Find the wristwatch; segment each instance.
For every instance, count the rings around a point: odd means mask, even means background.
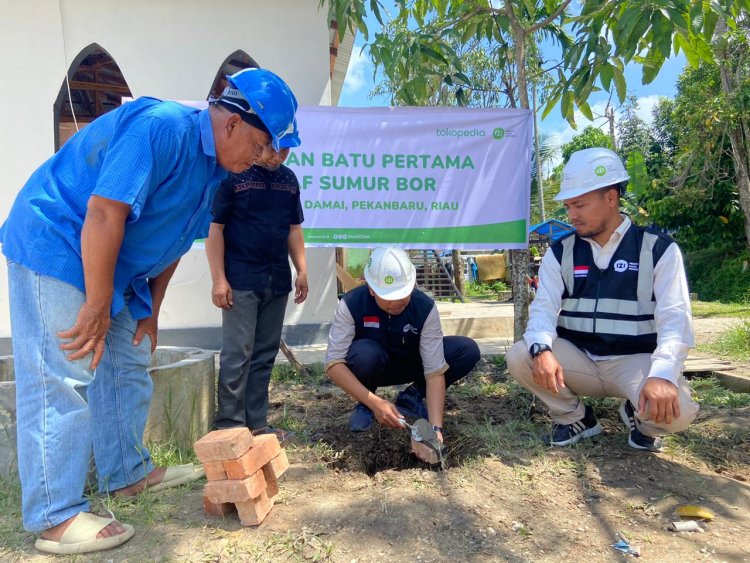
[[[545,351],[551,351],[551,347],[546,344],[537,343],[533,343],[529,349],[529,352],[532,358],[535,358]]]

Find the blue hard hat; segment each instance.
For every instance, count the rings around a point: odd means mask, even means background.
[[[292,148],[299,147],[301,143],[298,132],[296,116],[293,121],[293,130],[282,137],[279,141],[279,146],[281,149],[288,148]]]
[[[279,150],[279,141],[283,136],[295,133],[294,118],[298,105],[296,98],[287,84],[279,77],[269,70],[257,68],[248,68],[226,77],[230,85],[238,90],[247,101],[253,113],[258,116],[269,132],[274,149]]]

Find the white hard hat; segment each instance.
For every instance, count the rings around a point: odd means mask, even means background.
[[[416,270],[405,251],[395,247],[377,247],[372,251],[364,270],[364,276],[368,285],[376,295],[385,300],[401,300],[411,294],[416,282]]]
[[[620,158],[614,151],[604,148],[589,148],[572,153],[569,160],[564,167],[560,191],[554,199],[558,201],[573,198],[598,189],[628,181],[629,177]]]

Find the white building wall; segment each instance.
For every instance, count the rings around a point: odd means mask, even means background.
[[[274,70],[288,82],[301,104],[330,105],[328,29],[325,10],[318,11],[318,0],[221,0],[214,2],[191,0],[58,0],[0,0],[0,211],[0,221],[5,218],[17,193],[33,170],[54,153],[53,106],[69,65],[84,48],[96,42],[114,58],[134,96],[148,95],[168,99],[205,100],[217,72],[226,57],[241,48],[261,66]],[[210,304],[210,277],[203,250],[197,249],[184,256],[166,296],[160,319],[161,328],[214,327],[220,325],[220,313]],[[336,304],[333,249],[308,249],[308,265],[311,294],[303,306],[289,306],[286,324],[328,322]],[[0,261],[0,337],[10,336],[5,261]]]

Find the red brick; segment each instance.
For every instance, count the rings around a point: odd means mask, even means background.
[[[270,477],[274,479],[279,479],[285,473],[289,466],[289,463],[286,452],[282,449],[280,453],[267,464],[263,466],[264,476],[268,479]]]
[[[233,480],[209,481],[204,488],[204,495],[212,502],[217,503],[247,501],[256,498],[266,490],[266,484],[262,470],[253,475],[243,480]]]
[[[254,436],[254,445],[243,455],[237,459],[227,460],[224,461],[224,466],[228,479],[243,479],[253,475],[265,465],[274,458],[278,456],[281,450],[279,442],[276,436],[272,434]]]
[[[273,498],[277,495],[279,490],[277,481],[284,473],[288,468],[289,464],[286,452],[282,449],[280,454],[273,459],[262,468],[266,483],[266,493],[269,498]]]
[[[278,494],[279,490],[278,485],[278,481],[275,479],[266,480],[266,494],[269,498],[274,499]]]
[[[218,430],[209,433],[194,443],[194,449],[199,459],[202,463],[212,462],[238,458],[245,454],[254,443],[252,435],[247,427]]]
[[[214,462],[206,462],[202,464],[204,468],[207,480],[210,481],[226,480],[227,476],[222,461],[216,461]]]
[[[243,526],[256,526],[261,524],[270,511],[274,504],[272,498],[271,500],[265,492],[253,500],[236,503],[236,507]]]
[[[204,493],[203,502],[204,512],[211,516],[224,517],[235,511],[235,507],[233,503],[215,503],[209,500]]]

